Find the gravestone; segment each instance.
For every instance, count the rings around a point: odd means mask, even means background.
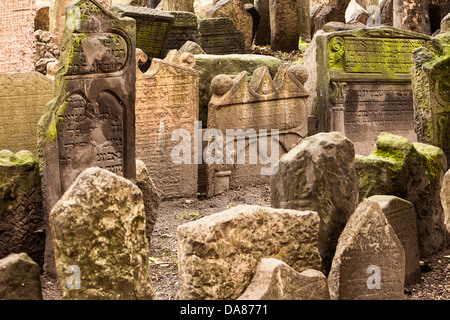
[[[449,147],[450,136],[450,50],[448,50],[450,43],[450,31],[436,37],[429,43],[414,52],[412,73],[413,77],[414,108],[417,122],[416,131],[418,137],[418,141],[436,146],[443,150],[447,158],[447,162],[450,163],[450,145]]]
[[[117,5],[111,8],[111,12],[120,18],[129,17],[136,21],[136,47],[142,50],[146,54],[148,58],[147,62],[138,64],[140,69],[144,72],[149,68],[152,58],[163,58],[166,49],[170,31],[174,22],[174,17],[164,11],[152,9],[145,7]]]
[[[310,1],[307,1],[297,0],[298,12],[298,32],[303,41],[308,42],[310,42],[311,38],[311,30],[310,9]]]
[[[271,34],[270,46],[273,51],[286,51],[298,50],[299,40],[299,12],[300,5],[294,0],[269,0],[269,10]]]
[[[443,208],[444,214],[444,221],[447,234],[446,238],[447,240],[447,245],[449,245],[450,239],[450,171],[447,171],[445,175],[444,176],[442,187],[440,193],[441,203]]]
[[[245,54],[245,49],[244,36],[242,32],[237,29],[229,18],[209,18],[205,19],[200,19],[198,28],[199,36],[199,44],[207,54],[219,55],[232,54]]]
[[[63,34],[65,21],[66,9],[67,5],[68,6],[75,1],[73,0],[52,0],[50,8],[50,24],[49,22],[50,30],[49,30],[55,37],[55,43],[61,48],[63,41]],[[106,9],[108,9],[110,4],[110,0],[98,0],[97,3],[102,6]]]
[[[350,217],[339,239],[328,280],[331,300],[402,300],[404,295],[405,257],[405,252],[395,232],[389,224],[379,205],[375,202],[365,199]]]
[[[32,72],[28,73],[10,73],[0,74],[0,113],[0,149],[7,149],[16,152],[23,150],[28,150],[37,156],[37,141],[38,137],[37,130],[37,125],[46,105],[53,97],[53,81],[38,72]]]
[[[312,210],[317,211],[321,219],[319,234],[319,248],[323,262],[322,271],[327,275],[330,269],[332,259],[338,239],[349,217],[354,211],[358,202],[359,181],[356,174],[354,161],[355,155],[353,143],[341,133],[337,132],[320,133],[306,138],[297,146],[281,157],[278,163],[278,172],[271,177],[271,206],[277,208],[284,208],[298,210]]]
[[[414,32],[430,35],[431,33],[430,25],[429,6],[428,1],[408,0],[393,0],[393,27],[404,30]]]
[[[194,0],[161,0],[162,2],[162,6],[164,11],[182,11],[194,13]]]
[[[187,41],[198,42],[198,23],[197,18],[195,14],[190,12],[171,11],[167,12],[174,17],[174,22],[171,28],[168,39],[165,55],[171,50],[175,49],[177,50],[181,48]]]
[[[254,0],[255,6],[258,11],[260,15],[260,22],[257,29],[255,37],[254,44],[260,46],[265,46],[270,44],[270,33],[271,35],[270,26],[269,1],[270,0]]]
[[[307,269],[320,269],[321,260],[317,249],[319,218],[316,212],[280,209],[258,206],[240,205],[233,208],[178,226],[177,233],[179,238],[178,247],[178,253],[180,284],[179,296],[181,300],[233,300],[242,295],[252,279],[256,267],[262,258],[273,258],[281,260],[296,271],[301,272]]]
[[[380,195],[376,195],[367,199],[377,203],[381,208],[389,223],[395,232],[401,243],[405,252],[405,278],[404,283],[406,287],[421,282],[420,260],[419,255],[417,234],[416,215],[413,204],[410,202],[394,196]]]
[[[412,52],[426,43],[429,37],[422,35],[390,28],[368,28],[345,31],[316,34],[315,40],[305,54],[304,63],[312,76],[305,86],[311,95],[309,102],[310,113],[314,115],[318,131],[340,131],[345,133],[348,138],[354,142],[356,153],[366,155],[370,153],[380,132],[388,132],[405,137],[413,141],[417,139],[414,127],[413,97],[411,83]]]
[[[273,79],[267,67],[261,67],[255,70],[249,83],[246,71],[241,72],[233,81],[229,76],[221,75],[214,78],[211,84],[212,96],[208,109],[208,129],[218,130],[224,138],[223,150],[224,155],[221,163],[208,163],[208,197],[223,192],[227,185],[232,189],[240,188],[245,186],[269,183],[271,172],[279,158],[272,159],[272,163],[263,163],[264,156],[269,157],[275,154],[279,155],[292,149],[307,135],[307,102],[308,94],[303,86],[305,78],[297,77],[298,73],[292,72],[287,67],[281,66]],[[252,153],[253,148],[259,145],[259,154]],[[229,135],[230,131],[236,132],[234,136]],[[273,130],[278,130],[275,137]],[[241,130],[241,135],[237,134]]]
[[[37,0],[36,3],[36,15],[34,21],[34,25],[35,31],[40,30],[45,31],[49,31],[49,27],[50,27],[49,23],[50,17],[49,15],[50,11],[50,3],[48,2],[44,2]]]
[[[35,68],[35,62],[34,57],[35,53],[34,24],[34,20],[36,15],[35,0],[9,1],[4,0],[0,2],[0,44],[2,48],[0,51],[0,73],[15,72],[33,72]]]
[[[134,181],[136,173],[135,162],[135,134],[134,119],[136,62],[135,57],[135,22],[131,18],[119,19],[108,12],[95,1],[80,0],[67,7],[66,13],[67,19],[64,35],[63,49],[59,63],[59,68],[55,77],[56,86],[54,99],[47,105],[38,125],[38,152],[42,164],[43,186],[47,214],[81,172],[90,167],[100,167]],[[52,252],[49,234],[47,234],[46,254]],[[47,266],[53,266],[50,261]]]
[[[42,271],[44,260],[45,236],[44,227],[44,218],[43,201],[41,189],[41,181],[39,173],[39,164],[36,158],[28,151],[21,151],[15,154],[7,149],[0,151],[0,259],[5,257],[13,253],[26,253],[39,267]]]
[[[149,261],[149,247],[146,236],[146,220],[142,193],[137,186],[129,180],[101,168],[95,167],[87,169],[80,174],[68,190],[55,205],[50,213],[50,224],[54,242],[56,266],[60,289],[63,299],[68,300],[150,300],[154,298]]]
[[[137,72],[136,91],[136,156],[144,162],[155,185],[163,193],[165,198],[184,197],[194,197],[197,192],[197,166],[193,161],[194,149],[194,137],[195,131],[194,122],[198,120],[198,86],[199,78],[198,71],[193,69],[195,62],[193,55],[187,53],[179,56],[176,50],[172,50],[164,60],[154,59],[150,68],[146,73]],[[174,130],[187,130],[191,137],[189,153],[192,163],[177,164],[173,162],[171,154],[174,148],[180,141],[171,140]]]

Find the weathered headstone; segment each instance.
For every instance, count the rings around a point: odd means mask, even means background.
[[[144,72],[149,68],[152,58],[162,58],[166,51],[170,31],[174,22],[174,17],[166,12],[145,7],[131,6],[117,5],[111,8],[111,12],[120,17],[130,17],[136,21],[136,47],[142,50],[146,54],[148,58],[147,62],[139,64],[139,68]]]
[[[20,253],[18,254],[12,254],[0,260],[0,300],[43,300],[39,268],[35,262],[25,253]]]
[[[72,185],[56,204],[50,213],[50,223],[54,245],[56,266],[59,284],[63,299],[102,300],[150,300],[154,298],[149,261],[149,248],[146,236],[146,219],[142,194],[138,187],[126,179],[103,169],[97,168],[89,168],[79,175]]]
[[[355,160],[355,166],[360,183],[359,197],[360,201],[373,195],[393,195],[411,202],[414,206],[416,214],[418,240],[420,257],[424,258],[441,250],[445,243],[445,235],[444,216],[439,195],[447,163],[445,156],[442,150],[436,147],[420,143],[413,143],[405,138],[383,132],[378,138],[374,149],[369,156],[357,156]]]
[[[330,298],[328,289],[327,278],[319,271],[311,269],[306,270],[300,273],[296,271],[280,260],[272,258],[264,258],[259,263],[256,268],[252,281],[245,291],[237,300],[329,300]]]
[[[229,18],[237,29],[243,33],[244,37],[244,42],[245,50],[250,50],[252,43],[252,29],[253,23],[251,15],[245,10],[244,4],[244,0],[220,0],[215,3],[206,13],[206,18],[217,18],[224,17]]]
[[[414,0],[393,0],[393,24],[394,28],[396,28],[408,31],[421,33],[425,34],[430,35],[431,32],[430,25],[429,8],[428,1]]]
[[[322,272],[328,274],[338,238],[350,216],[356,208],[358,201],[359,182],[355,171],[354,162],[355,153],[353,143],[341,133],[337,132],[321,133],[304,139],[300,144],[281,157],[278,164],[278,172],[271,178],[271,206],[277,208],[284,208],[298,210],[312,210],[318,212],[321,218],[319,237],[320,251],[323,261]]]
[[[41,189],[41,182],[39,172],[39,164],[35,157],[28,151],[21,151],[15,154],[7,150],[1,150],[0,156],[0,258],[3,258],[13,253],[25,253],[35,261],[42,270],[44,262],[45,237],[44,226],[44,218],[43,201]]]
[[[185,43],[178,51],[179,54],[188,53],[190,53],[194,55],[202,54],[206,54],[199,44],[195,42],[191,41],[186,41]]]
[[[410,202],[394,196],[380,195],[376,195],[367,199],[377,203],[381,208],[391,226],[395,232],[401,243],[405,252],[405,276],[404,285],[409,286],[421,282],[421,277],[420,262],[418,246],[417,231],[416,216],[413,204]]]
[[[260,15],[260,22],[258,26],[258,29],[256,33],[254,43],[259,46],[264,46],[270,44],[270,33],[271,35],[270,26],[269,1],[269,0],[254,0],[255,6],[258,11]]]
[[[182,11],[194,13],[194,0],[161,0],[162,2],[163,10],[166,11]]]
[[[9,1],[4,0],[0,2],[0,44],[2,49],[0,51],[0,73],[15,72],[33,72],[35,68],[35,62],[34,57],[35,53],[34,24],[34,20],[36,15],[35,0]]]
[[[323,29],[324,25],[330,22],[341,22],[345,23],[345,11],[340,10],[337,8],[333,6],[327,5],[320,9],[314,17],[313,20],[312,32],[313,36],[317,31]]]
[[[444,221],[446,229],[447,234],[446,238],[447,240],[447,246],[450,245],[450,171],[447,171],[445,175],[444,174],[444,178],[440,194],[441,202],[444,212]]]
[[[36,3],[36,15],[34,21],[34,25],[35,31],[40,30],[45,31],[49,31],[50,21],[49,22],[50,18],[49,14],[50,12],[50,3],[48,2],[44,2],[37,0]]]
[[[320,269],[321,261],[317,247],[319,222],[319,218],[316,212],[279,209],[257,206],[240,205],[231,209],[205,217],[196,221],[184,224],[178,227],[178,253],[180,284],[179,298],[183,300],[224,299],[232,300],[242,295],[252,279],[256,266],[262,258],[275,258],[283,261],[297,272],[301,272],[307,269]]]
[[[56,78],[55,98],[48,104],[38,126],[39,143],[38,150],[42,163],[43,187],[47,214],[78,175],[87,168],[95,166],[103,168],[134,181],[136,173],[135,162],[135,129],[134,120],[136,63],[135,58],[135,22],[131,19],[119,19],[108,12],[94,1],[80,0],[67,7],[67,20],[64,36],[63,49]],[[51,254],[51,243],[47,233],[46,258]],[[46,265],[50,268],[54,264],[50,262]]]
[[[167,46],[165,53],[166,54],[171,50],[175,49],[177,50],[181,48],[187,41],[198,42],[198,23],[197,18],[195,14],[190,12],[171,11],[167,12],[174,17],[174,22],[171,28],[169,35]]]
[[[145,163],[156,186],[163,193],[165,198],[184,197],[194,197],[197,192],[197,164],[194,164],[194,139],[195,131],[194,122],[198,120],[198,84],[199,80],[198,71],[193,69],[195,62],[193,55],[187,53],[179,56],[176,50],[172,50],[164,60],[154,59],[150,68],[145,74],[138,71],[136,85],[136,156]],[[191,139],[189,146],[190,163],[174,163],[172,159],[172,151],[179,142],[171,139],[175,130],[183,130],[189,132]]]
[[[37,155],[37,124],[44,110],[45,105],[53,98],[53,81],[41,74],[36,72],[28,73],[10,73],[0,74],[0,103],[2,107],[0,109],[0,149],[7,149],[16,152],[23,150],[28,150]]]
[[[316,73],[307,82],[305,86],[311,95],[309,102],[311,114],[315,116],[318,131],[342,131],[355,145],[356,154],[366,155],[370,153],[380,132],[388,132],[405,137],[413,141],[417,140],[414,125],[413,97],[411,83],[412,51],[423,45],[430,38],[422,35],[390,28],[368,28],[354,30],[316,34],[315,42],[305,54],[304,63],[310,74]]]
[[[278,158],[272,159],[272,163],[263,163],[263,156],[280,155],[296,146],[301,140],[307,136],[307,102],[308,94],[303,86],[305,78],[295,78],[299,73],[292,73],[287,67],[281,66],[273,79],[267,67],[260,67],[254,71],[251,81],[249,83],[246,70],[242,72],[233,80],[227,75],[220,75],[213,79],[211,86],[213,95],[208,108],[208,129],[218,130],[224,138],[223,145],[224,155],[220,162],[208,163],[208,197],[224,191],[223,183],[233,189],[251,185],[270,183],[270,170],[274,168]],[[252,153],[252,147],[259,145],[259,154]],[[230,131],[235,133],[233,137],[229,135]],[[275,137],[273,130],[278,130]]]
[[[414,107],[417,124],[416,129],[418,141],[434,145],[442,149],[447,157],[447,162],[450,163],[450,78],[449,70],[450,70],[450,32],[436,37],[430,42],[423,47],[415,51],[413,59],[414,63],[412,69],[413,79],[412,83],[414,96]]]
[[[270,46],[273,51],[290,51],[298,49],[299,41],[299,19],[298,15],[300,10],[296,0],[269,0],[269,11],[270,19],[271,37]]]
[[[350,217],[339,239],[328,280],[331,300],[403,300],[405,265],[405,252],[395,232],[388,222],[379,205],[375,202],[365,199]]]
[[[310,10],[310,1],[307,1],[297,0],[298,12],[298,32],[303,41],[308,42],[311,40],[311,31]]]
[[[55,37],[55,41],[58,46],[61,47],[63,43],[63,35],[65,24],[66,7],[75,1],[73,0],[52,0],[50,8],[50,31]],[[95,0],[97,4],[101,5],[106,9],[108,9],[110,4],[110,0]]]
[[[201,19],[198,26],[199,38],[198,42],[203,49],[207,54],[221,55],[230,54],[241,54],[245,53],[245,49],[244,34],[238,30],[229,18],[209,18],[207,19]]]

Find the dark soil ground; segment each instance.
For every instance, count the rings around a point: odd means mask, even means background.
[[[152,237],[150,255],[153,285],[157,300],[178,300],[177,295],[179,288],[177,251],[177,226],[211,214],[219,212],[240,204],[245,204],[270,206],[270,190],[268,186],[262,187],[251,187],[241,190],[233,190],[210,199],[179,199],[162,202],[159,208],[159,213]],[[450,300],[450,248],[446,251],[439,253],[423,261],[422,283],[405,288],[404,300]],[[48,278],[45,274],[41,277],[44,299],[49,300],[60,300],[61,296],[55,279]]]

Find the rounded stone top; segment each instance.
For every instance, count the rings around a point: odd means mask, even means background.
[[[288,69],[288,71],[292,73],[297,80],[302,84],[306,84],[305,83],[308,79],[308,72],[305,67],[299,64],[292,64]]]
[[[228,92],[232,87],[234,83],[233,84],[233,80],[227,75],[222,75],[224,74],[216,76],[212,81],[211,84],[211,89],[213,94],[218,96],[222,96]]]
[[[25,165],[33,165],[38,162],[32,153],[32,152],[25,150],[20,151],[15,154],[12,151],[8,150],[1,150],[0,153],[0,166],[4,166]]]

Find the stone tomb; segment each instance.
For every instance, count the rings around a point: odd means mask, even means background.
[[[382,132],[387,132],[402,136],[412,141],[418,140],[414,131],[414,121],[413,98],[411,83],[412,51],[425,44],[429,37],[422,35],[390,28],[372,28],[316,34],[315,43],[305,55],[305,65],[312,69],[317,65],[317,70],[309,70],[317,76],[307,82],[306,87],[311,94],[309,105],[310,111],[315,116],[316,128],[320,131],[340,131],[345,133],[348,138],[354,142],[356,153],[366,155],[370,153],[375,143],[377,136]]]
[[[119,17],[129,17],[135,19],[136,23],[136,47],[142,49],[148,58],[147,62],[139,64],[139,68],[144,72],[147,70],[151,63],[152,58],[162,58],[166,50],[167,42],[169,38],[169,33],[174,21],[174,17],[166,12],[160,10],[156,10],[144,7],[117,5],[111,8],[111,12],[115,14]]]
[[[34,20],[36,15],[35,0],[8,1],[2,0],[0,3],[0,73],[7,72],[30,72],[34,71],[35,67],[34,57],[35,53]]]
[[[228,18],[209,18],[207,19],[201,19],[198,26],[199,34],[199,43],[203,50],[208,54],[224,55],[225,54],[245,54],[245,49],[244,34],[236,28],[232,21]]]
[[[233,80],[227,75],[220,75],[213,79],[211,86],[213,95],[208,108],[208,129],[214,129],[219,130],[224,138],[224,150],[222,159],[216,158],[214,163],[209,163],[208,174],[208,196],[222,192],[229,188],[243,187],[252,184],[268,183],[271,170],[276,163],[263,163],[268,157],[273,158],[276,151],[280,155],[288,151],[298,144],[307,134],[307,99],[309,95],[302,85],[306,79],[297,76],[293,69],[281,66],[273,80],[267,67],[262,67],[255,70],[249,84],[246,70],[242,72]],[[237,135],[230,138],[226,132],[230,130],[236,132],[243,131],[243,135]],[[278,130],[278,136],[272,136],[273,130]],[[241,161],[243,152],[245,156],[244,162]],[[258,154],[251,153],[257,149],[259,149]],[[278,157],[272,160],[278,162]],[[260,150],[265,146],[266,151]],[[279,148],[275,151],[272,147]]]
[[[181,48],[187,41],[198,42],[198,25],[197,18],[195,14],[190,12],[174,11],[167,12],[174,17],[174,22],[171,28],[169,36],[166,50],[166,54],[171,50],[175,49],[177,50]]]
[[[39,141],[38,152],[42,162],[43,182],[47,213],[70,186],[78,175],[88,167],[100,167],[134,181],[136,176],[135,153],[135,130],[134,119],[136,63],[135,58],[135,22],[131,19],[119,19],[108,12],[95,1],[80,0],[67,7],[66,13],[67,19],[63,42],[63,49],[59,63],[59,68],[55,77],[56,85],[54,98],[47,106],[38,126]]]
[[[0,109],[0,150],[7,149],[16,152],[23,150],[28,150],[37,155],[37,124],[44,110],[45,105],[53,98],[53,81],[39,73],[35,72],[29,73],[10,73],[0,74],[0,103],[2,107]]]
[[[197,192],[197,164],[175,164],[172,160],[171,155],[172,149],[180,142],[170,140],[175,130],[180,129],[189,132],[191,137],[190,152],[190,157],[193,161],[194,149],[194,123],[198,118],[198,88],[199,78],[198,71],[193,69],[195,62],[193,55],[186,53],[179,56],[176,50],[172,50],[164,60],[154,59],[150,68],[146,73],[137,72],[136,91],[136,156],[146,164],[150,175],[157,188],[162,191],[166,198],[183,197],[194,197]]]

